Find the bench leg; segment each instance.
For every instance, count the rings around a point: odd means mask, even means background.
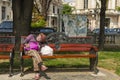
[[[96,58],[94,60],[94,73],[96,74],[100,71],[97,69],[98,59],[98,53],[96,51]]]
[[[93,58],[90,58],[90,70],[93,71],[93,65],[94,67],[93,63],[94,64],[93,62]]]
[[[14,56],[14,52],[10,52],[10,65],[9,72],[10,70],[9,75],[9,77],[13,76],[13,68]]]
[[[92,64],[93,66],[93,70],[96,75],[99,71],[97,68],[98,61],[98,57],[96,53],[96,58],[93,58]]]
[[[99,70],[97,69],[98,59],[98,53],[93,50],[92,51],[91,49],[90,54],[95,54],[97,56],[94,58],[90,58],[90,70],[94,71],[95,74],[97,74]]]
[[[22,56],[24,55],[22,55],[23,53],[21,51],[20,56],[20,66],[21,74],[20,75],[21,77],[24,76],[24,60]]]

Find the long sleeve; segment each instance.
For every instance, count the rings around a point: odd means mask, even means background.
[[[31,41],[36,41],[33,34],[31,34],[27,36],[23,43],[23,44],[28,43]]]

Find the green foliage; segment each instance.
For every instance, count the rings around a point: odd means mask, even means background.
[[[118,11],[120,11],[120,6],[117,6],[116,9]]]
[[[33,22],[31,23],[31,27],[35,28],[39,27],[43,27],[46,26],[46,21],[43,19],[38,20],[37,22]]]
[[[71,14],[72,12],[72,7],[67,4],[63,4],[62,14]]]

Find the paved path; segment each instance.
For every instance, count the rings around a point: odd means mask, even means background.
[[[50,71],[45,72],[47,73],[47,74],[51,79],[49,80],[120,80],[120,77],[116,75],[115,74],[108,71],[109,70],[99,69],[100,70],[98,74],[96,75],[89,71],[80,71],[82,72],[78,71],[54,71],[54,69],[52,73],[52,70]],[[10,77],[8,77],[8,74],[0,74],[0,80],[34,80],[33,77],[34,77],[34,73],[30,73],[26,74],[22,77],[20,77],[20,73],[16,74],[18,73],[15,73],[14,76]],[[42,76],[40,80],[48,80],[46,79],[43,77]]]

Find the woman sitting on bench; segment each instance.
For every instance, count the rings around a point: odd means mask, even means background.
[[[38,73],[35,74],[35,79],[37,80],[41,77],[40,76],[41,71],[44,71],[48,68],[44,65],[43,64],[42,60],[39,54],[39,52],[42,46],[41,42],[45,42],[46,36],[42,33],[38,34],[37,36],[33,34],[28,35],[24,41],[24,45],[25,55],[27,55],[32,56],[34,68],[34,71]]]

